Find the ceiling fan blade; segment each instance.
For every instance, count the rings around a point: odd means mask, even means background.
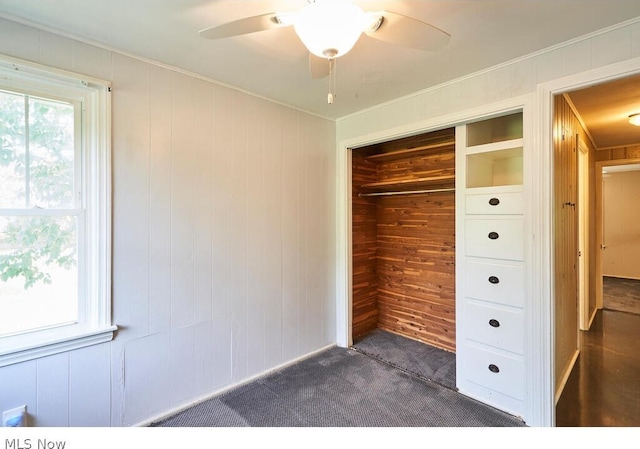
[[[364,30],[367,36],[383,41],[403,46],[420,50],[429,51],[437,50],[447,44],[450,38],[449,34],[425,22],[393,12],[385,11],[377,14],[383,18],[380,24],[376,29],[368,30]]]
[[[328,59],[322,58],[317,56],[312,53],[309,53],[309,67],[312,79],[319,79],[324,78],[330,74],[330,64]]]
[[[204,38],[213,39],[218,39],[253,33],[281,27],[288,26],[280,22],[276,13],[270,13],[262,15],[244,18],[217,26],[210,27],[199,31],[199,35]]]

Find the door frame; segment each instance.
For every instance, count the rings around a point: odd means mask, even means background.
[[[604,167],[615,166],[640,164],[640,158],[630,158],[628,159],[623,159],[603,161],[599,161],[595,163],[595,215],[596,222],[595,243],[595,299],[597,309],[603,309],[603,256],[602,251],[604,248],[604,219],[603,176],[602,171]]]
[[[589,238],[591,225],[590,220],[589,170],[590,160],[588,147],[583,144],[582,140],[578,139],[577,145],[578,191],[578,277],[579,315],[579,329],[584,331],[589,330],[594,314],[590,317],[590,297],[592,293],[590,290],[590,264],[591,250]]]
[[[414,135],[455,127],[462,124],[499,115],[519,109],[533,109],[533,95],[523,95],[502,101],[441,116],[422,121],[384,130],[350,139],[339,140],[337,147],[336,174],[337,182],[336,249],[336,344],[341,347],[348,347],[353,344],[352,333],[352,255],[351,251],[352,243],[352,210],[351,206],[352,196],[352,171],[351,150],[357,148],[373,144],[385,142]]]
[[[539,190],[540,201],[537,205],[541,238],[538,242],[542,247],[539,260],[534,261],[538,269],[536,275],[540,276],[535,291],[540,293],[540,306],[537,310],[537,315],[533,319],[538,322],[542,333],[537,337],[539,348],[533,348],[536,363],[540,365],[538,372],[541,389],[538,389],[544,398],[537,409],[536,421],[544,425],[556,426],[554,392],[556,382],[555,375],[555,294],[554,290],[555,278],[555,270],[554,263],[555,247],[553,231],[553,202],[552,195],[554,191],[553,177],[549,175],[554,172],[553,156],[554,152],[553,131],[554,97],[570,91],[604,83],[640,73],[640,57],[602,67],[574,74],[538,85],[536,98],[540,119],[538,131],[540,156],[536,169],[539,177],[534,178],[535,184],[533,188]]]

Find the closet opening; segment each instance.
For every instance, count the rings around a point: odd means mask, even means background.
[[[375,332],[383,332],[446,351],[453,357],[448,359],[455,374],[455,346],[456,340],[455,297],[455,128],[450,128],[352,149],[352,334],[354,346]]]

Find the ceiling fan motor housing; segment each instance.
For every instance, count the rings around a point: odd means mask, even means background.
[[[330,59],[342,56],[352,49],[362,33],[366,22],[366,14],[353,2],[341,0],[319,0],[305,6],[297,15],[294,26],[296,32],[309,51],[319,57]]]

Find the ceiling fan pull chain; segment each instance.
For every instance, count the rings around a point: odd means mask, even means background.
[[[330,86],[328,97],[328,104],[332,104],[334,100],[335,96],[335,87],[336,83],[335,76],[335,64],[336,66],[335,58],[329,58]]]

